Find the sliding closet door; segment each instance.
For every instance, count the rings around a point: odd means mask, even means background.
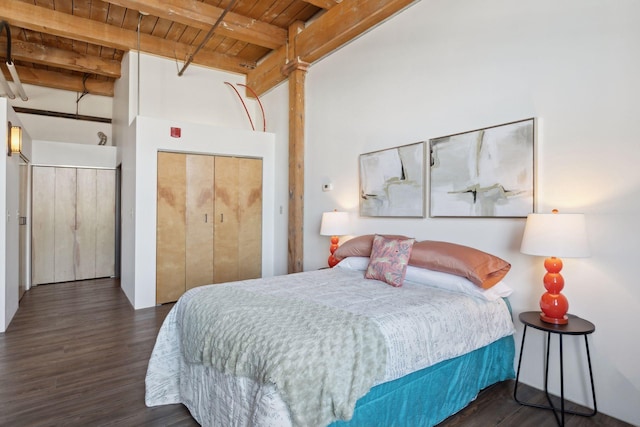
[[[239,207],[239,223],[238,240],[240,245],[238,256],[240,268],[238,272],[238,280],[248,279],[261,277],[262,257],[262,159],[239,159],[239,182],[240,182],[238,199]]]
[[[75,280],[83,280],[97,277],[96,272],[96,234],[97,224],[96,220],[97,214],[96,173],[96,169],[77,169],[76,174],[76,194],[77,198],[76,211],[76,238],[74,254]]]
[[[214,283],[218,283],[237,280],[238,276],[239,261],[238,257],[239,245],[238,237],[239,223],[238,196],[239,175],[238,171],[239,159],[231,157],[215,157],[215,224],[214,233],[215,237],[214,244]]]
[[[186,232],[185,213],[186,191],[186,163],[184,154],[159,152],[157,162],[158,177],[157,188],[157,228],[156,269],[156,303],[160,304],[177,300],[185,292],[185,250]]]
[[[54,260],[55,264],[54,277],[54,282],[62,282],[75,280],[75,266],[74,259],[76,216],[76,169],[72,168],[55,168],[55,188],[54,192],[55,196],[54,207],[54,239],[55,243]]]
[[[54,217],[55,168],[49,167],[32,167],[32,174],[32,285],[54,282],[54,259],[55,249],[54,232],[55,226]]]
[[[95,277],[111,277],[115,275],[115,226],[116,194],[116,170],[100,169],[96,171],[96,250]]]
[[[33,285],[113,276],[115,261],[115,170],[108,170],[85,168],[43,167],[34,166],[32,186],[32,281]]]
[[[262,255],[261,249],[262,245],[262,160],[258,159],[223,157],[217,157],[215,173],[215,206],[214,277],[216,283],[261,277]]]
[[[213,283],[213,242],[214,236],[213,231],[214,204],[213,191],[214,169],[214,156],[198,155],[191,154],[186,156],[186,290],[194,287]]]

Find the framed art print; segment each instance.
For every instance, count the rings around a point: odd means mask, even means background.
[[[534,118],[523,120],[452,135],[430,139],[429,144],[430,196],[429,201],[430,217],[525,217],[534,211]]]
[[[424,142],[412,144],[369,153],[361,154],[359,158],[360,188],[360,215],[368,217],[425,217],[425,167]]]

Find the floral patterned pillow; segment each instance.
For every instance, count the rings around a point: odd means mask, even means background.
[[[392,286],[397,287],[402,286],[411,252],[415,239],[411,238],[404,239],[400,238],[389,238],[379,235],[375,235],[373,242],[369,264],[365,274],[365,278],[383,281]]]

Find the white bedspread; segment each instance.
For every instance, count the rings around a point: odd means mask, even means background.
[[[381,282],[364,279],[363,272],[335,268],[323,270],[214,286],[240,286],[252,292],[303,299],[368,317],[378,324],[387,344],[387,360],[384,381],[390,381],[415,371],[474,350],[513,333],[513,322],[504,300],[490,301],[406,281],[403,287],[395,288]],[[287,408],[272,384],[259,384],[248,378],[233,378],[207,366],[188,364],[182,357],[178,323],[181,318],[181,311],[188,300],[195,297],[203,288],[196,288],[187,292],[170,312],[161,328],[149,364],[146,380],[146,402],[148,406],[176,403],[184,403],[198,422],[206,426],[291,426]]]

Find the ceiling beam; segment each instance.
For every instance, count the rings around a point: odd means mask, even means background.
[[[83,76],[61,73],[52,71],[19,66],[15,66],[22,84],[29,84],[58,89],[82,93],[86,90],[89,94],[114,97],[114,82],[104,80],[88,79],[83,83]],[[11,77],[8,73],[4,73],[6,79],[11,82]]]
[[[20,40],[12,40],[12,59],[15,60],[35,63],[46,66],[71,70],[84,73],[95,74],[112,78],[121,78],[121,61],[82,54],[76,52],[49,47]],[[0,46],[4,45],[7,41],[3,36],[0,40]]]
[[[302,0],[305,1],[305,2],[321,8],[324,9],[329,9],[335,6],[341,2],[343,0]]]
[[[206,31],[210,29],[217,21],[225,10],[208,4],[193,0],[164,0],[160,2],[156,0],[107,0],[109,3],[145,13]],[[214,34],[272,49],[278,48],[286,43],[287,37],[287,31],[282,28],[229,11],[225,16],[222,23],[215,29]]]
[[[5,20],[11,25],[35,31],[125,51],[137,50],[138,33],[85,18],[75,16],[15,0],[0,0],[0,9]],[[192,46],[144,34],[140,34],[140,51],[149,53],[168,58],[173,58],[180,61],[185,60],[193,50]],[[244,73],[256,65],[251,62],[202,49],[193,63],[233,72]]]
[[[324,13],[299,32],[293,41],[296,58],[290,57],[284,49],[279,49],[260,62],[257,67],[247,73],[247,85],[253,88],[258,95],[262,94],[288,78],[283,72],[275,73],[274,70],[284,70],[289,61],[301,61],[307,63],[312,63],[332,52],[412,4],[420,0],[343,0]]]
[[[343,2],[332,8],[308,26],[297,36],[295,41],[297,54],[304,62],[313,63],[369,30],[414,2],[418,0],[345,0]]]

